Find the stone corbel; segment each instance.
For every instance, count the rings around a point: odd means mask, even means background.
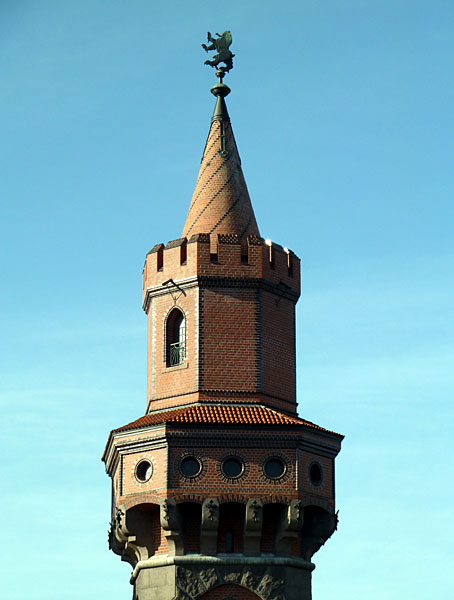
[[[305,520],[302,538],[302,557],[309,561],[337,528],[338,518],[337,513],[333,515],[322,509],[315,511],[310,511]]]
[[[281,521],[276,534],[275,543],[275,553],[278,555],[288,556],[292,554],[292,545],[294,541],[299,539],[304,520],[303,513],[303,508],[301,500],[292,500],[288,506],[284,511]]]
[[[129,516],[125,506],[121,505],[116,507],[114,516],[112,520],[109,535],[109,546],[116,554],[120,555],[122,560],[129,563],[134,567],[138,561],[148,558],[148,554],[147,549],[140,545],[136,536],[129,530],[130,524],[126,521],[130,521]]]
[[[258,499],[249,499],[246,504],[244,537],[244,555],[259,555],[262,531],[263,515],[263,502]]]
[[[180,556],[184,554],[184,548],[182,530],[180,513],[178,507],[174,498],[166,498],[160,502],[160,523],[168,542],[168,556]]]
[[[219,501],[215,498],[208,498],[203,501],[202,506],[201,534],[200,545],[201,554],[210,555],[215,555],[217,551],[217,540],[219,520]]]

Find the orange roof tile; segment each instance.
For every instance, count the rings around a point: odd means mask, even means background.
[[[114,433],[151,426],[163,423],[186,424],[212,424],[257,425],[303,425],[323,431],[329,431],[309,421],[297,417],[293,417],[269,408],[259,405],[210,405],[194,405],[162,412],[152,412],[124,426],[111,431]]]

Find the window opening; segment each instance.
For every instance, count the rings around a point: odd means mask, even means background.
[[[323,475],[321,467],[318,463],[315,462],[311,464],[309,471],[309,476],[311,483],[315,486],[320,486],[322,482],[323,478]]]
[[[185,354],[185,317],[179,309],[174,309],[169,316],[167,322],[167,342],[166,346],[167,354],[167,366],[174,366],[182,364],[184,362]]]

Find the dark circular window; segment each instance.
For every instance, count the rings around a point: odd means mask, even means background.
[[[286,465],[280,458],[274,457],[269,459],[265,463],[264,467],[264,471],[267,477],[271,479],[279,479],[285,474],[286,470]]]
[[[318,486],[322,483],[323,475],[321,467],[318,463],[312,463],[309,469],[309,477],[311,482],[314,486]]]
[[[229,478],[236,478],[240,477],[243,472],[244,468],[244,464],[239,458],[235,457],[228,457],[223,461],[222,466],[222,471],[225,476]]]
[[[141,460],[137,465],[135,470],[135,474],[138,481],[142,482],[146,482],[152,477],[153,473],[153,466],[149,460]]]
[[[187,477],[195,477],[200,474],[202,467],[201,463],[196,457],[192,456],[187,456],[181,460],[180,465],[180,469],[183,475]]]

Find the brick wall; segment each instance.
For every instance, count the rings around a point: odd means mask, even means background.
[[[301,490],[327,497],[334,497],[333,472],[333,459],[306,452],[299,451],[299,478],[298,485]],[[309,470],[312,463],[316,462],[320,466],[322,471],[322,480],[320,485],[313,485],[310,478]]]
[[[151,554],[166,554],[168,551],[168,542],[160,523],[160,510],[158,506],[152,513],[151,519],[152,525],[152,536],[153,544],[151,550]]]
[[[182,519],[184,539],[184,550],[185,554],[192,553],[199,553],[200,551],[201,512],[201,505],[193,503],[181,503],[179,507]]]
[[[184,296],[172,288],[176,295],[172,296],[170,292],[153,298],[148,317],[148,336],[149,340],[148,355],[148,382],[147,391],[149,400],[154,401],[161,398],[167,398],[172,399],[181,395],[187,395],[197,391],[198,373],[198,330],[197,326],[198,314],[198,292],[196,288],[189,289]],[[184,361],[181,365],[170,367],[166,364],[166,326],[168,316],[175,307],[181,310],[185,318],[185,337],[186,349]],[[173,400],[168,405],[174,405]],[[149,407],[154,409],[154,404]]]
[[[268,505],[265,505],[263,509],[263,521],[262,528],[261,547],[260,549],[262,553],[270,553],[274,552],[274,544],[276,529],[280,522],[282,517],[283,511],[286,510],[286,506],[282,504],[272,504]]]
[[[243,553],[243,547],[244,526],[245,516],[245,505],[234,503],[227,503],[220,506],[219,517],[218,538],[217,553],[224,553],[228,551],[226,547],[226,535],[229,531],[233,537],[233,553]]]
[[[167,488],[167,447],[156,449],[152,451],[141,451],[131,454],[127,454],[122,457],[122,483],[121,487],[123,496],[143,491],[163,489]],[[153,465],[153,473],[151,478],[145,482],[138,481],[135,473],[138,463],[143,459],[147,460]]]
[[[295,316],[294,303],[287,299],[268,292],[264,291],[261,294],[261,334],[262,354],[263,392],[292,402],[296,402],[296,366],[295,343]]]
[[[205,447],[198,445],[193,450],[189,447],[169,449],[169,485],[172,489],[172,493],[176,495],[183,491],[206,497],[238,492],[251,496],[263,494],[269,495],[280,494],[290,494],[296,491],[296,450],[289,449],[271,450],[265,446],[261,448],[239,447],[227,450],[221,439],[212,438],[215,447]],[[201,460],[203,466],[200,475],[193,479],[186,478],[180,471],[178,467],[180,457],[192,453]],[[238,479],[229,479],[222,473],[221,466],[222,460],[229,455],[237,456],[244,461],[245,469]],[[286,462],[287,468],[283,478],[275,480],[265,477],[263,467],[266,459],[272,456],[278,456]]]
[[[200,377],[201,389],[248,391],[260,391],[260,379],[257,326],[257,291],[253,289],[219,287],[221,288],[201,290],[200,339]]]

